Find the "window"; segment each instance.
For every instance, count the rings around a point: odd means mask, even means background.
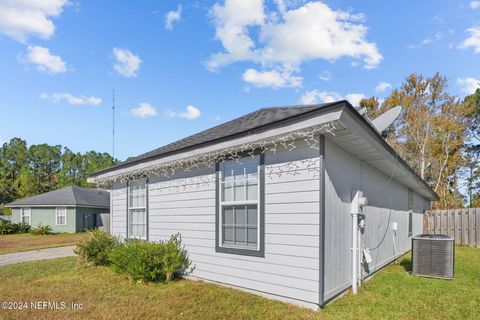
[[[31,208],[20,208],[21,220],[22,223],[29,224],[30,226],[31,222]]]
[[[67,220],[67,209],[63,207],[61,208],[56,208],[56,225],[66,225],[67,223],[66,218]]]
[[[408,223],[408,236],[412,236],[413,234],[413,195],[413,191],[410,189],[409,188],[408,194],[408,198],[409,204],[408,202],[409,209],[408,214],[409,212]]]
[[[261,181],[263,181],[263,170],[261,164],[263,164],[263,155],[257,155],[253,157],[245,157],[238,160],[229,160],[218,164],[218,174],[219,174],[217,186],[218,203],[217,222],[217,251],[221,252],[234,253],[263,256],[263,220],[262,213],[263,189]]]
[[[146,231],[147,219],[146,215],[147,203],[147,185],[145,180],[138,180],[129,182],[128,191],[128,238],[134,238],[147,239]]]

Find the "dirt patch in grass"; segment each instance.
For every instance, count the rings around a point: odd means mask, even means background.
[[[0,254],[32,250],[38,249],[72,245],[81,238],[82,234],[67,233],[58,234],[37,236],[29,234],[25,234],[3,235],[0,236]]]
[[[65,302],[68,308],[63,310],[0,310],[0,318],[17,319],[45,318],[52,319],[477,319],[480,311],[480,250],[471,248],[456,248],[456,268],[455,279],[450,281],[423,278],[411,276],[401,264],[388,266],[361,287],[358,296],[348,295],[327,306],[324,310],[317,312],[264,298],[237,290],[202,282],[183,280],[166,284],[135,284],[107,267],[79,267],[74,258],[66,258],[0,267],[0,301],[32,301]],[[82,304],[82,310],[71,310],[71,302]],[[410,259],[409,254],[400,261]]]

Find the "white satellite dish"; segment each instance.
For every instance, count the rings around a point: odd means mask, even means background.
[[[373,120],[371,122],[378,132],[382,133],[384,131],[397,119],[400,114],[402,110],[402,106],[397,106],[382,114]]]

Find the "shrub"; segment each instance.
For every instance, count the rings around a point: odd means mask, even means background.
[[[163,264],[162,258],[165,250],[163,243],[148,242],[141,240],[133,239],[135,240],[128,240],[122,245],[114,249],[110,255],[110,259],[116,271],[125,273],[131,277],[131,279],[137,282],[160,281],[164,281]]]
[[[109,256],[113,249],[118,246],[118,239],[114,236],[104,231],[100,230],[95,230],[91,231],[88,231],[76,245],[74,251],[79,257],[82,262],[91,264],[96,265],[108,265],[110,261],[109,260]]]
[[[23,233],[28,233],[30,230],[31,226],[28,224],[21,222],[20,223],[16,223],[12,224],[14,229],[14,233],[20,234]]]
[[[5,235],[5,234],[9,234],[13,233],[14,229],[13,224],[9,221],[1,219],[0,220],[0,234]]]
[[[29,232],[30,228],[30,225],[21,222],[19,223],[13,223],[9,221],[1,219],[0,220],[0,234],[14,234],[25,233]]]
[[[133,280],[137,282],[143,282],[168,281],[181,276],[186,273],[190,263],[186,250],[182,247],[180,235],[174,235],[169,241],[163,242],[148,242],[141,240],[129,240],[114,249],[110,255],[110,259],[116,271],[126,273]]]
[[[169,241],[165,242],[165,252],[163,257],[163,261],[165,280],[169,281],[175,278],[178,278],[187,273],[189,268],[191,264],[187,251],[182,245],[181,234],[179,233],[172,236]]]
[[[30,233],[34,235],[47,235],[52,234],[52,229],[50,226],[46,225],[38,224],[36,228],[31,229]]]

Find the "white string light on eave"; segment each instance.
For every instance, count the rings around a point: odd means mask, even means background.
[[[253,158],[256,154],[270,152],[274,154],[280,151],[292,152],[296,147],[295,142],[303,140],[310,149],[319,149],[317,136],[320,134],[328,134],[335,135],[336,128],[335,123],[332,121],[311,128],[294,131],[278,136],[230,147],[220,150],[170,162],[130,171],[130,172],[119,174],[104,178],[96,178],[95,183],[100,187],[106,187],[110,186],[114,183],[123,182],[150,177],[164,177],[169,178],[174,176],[178,171],[188,172],[203,167],[213,168],[216,162],[228,160],[234,160],[238,161],[242,156],[249,155]],[[311,158],[268,167],[265,173],[267,177],[279,176],[286,173],[293,174],[298,174],[298,170],[306,170],[317,178],[319,170],[318,163],[318,158]],[[207,184],[211,183],[212,177],[197,176],[195,182],[182,179],[181,185],[185,188],[189,185]],[[162,182],[162,188],[170,188],[179,186],[178,180]]]

